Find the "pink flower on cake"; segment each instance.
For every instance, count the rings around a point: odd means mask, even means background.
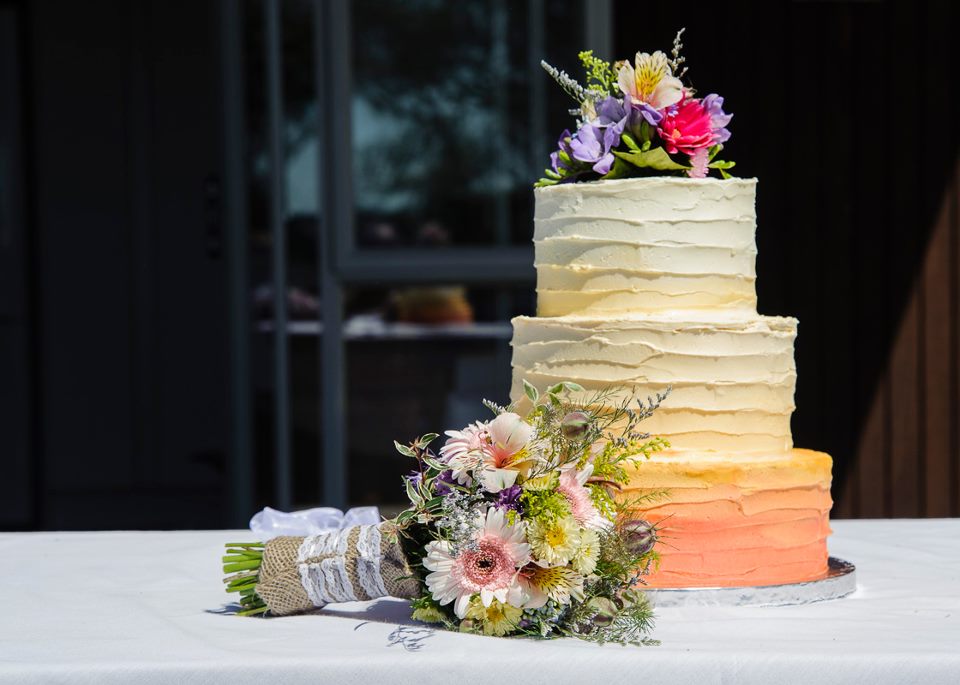
[[[530,457],[527,451],[528,444],[534,435],[533,427],[516,414],[511,412],[503,412],[488,424],[487,429],[489,440],[483,449],[484,455],[484,466],[480,477],[486,490],[496,493],[513,485],[521,470],[526,467]]]
[[[460,431],[454,430],[444,431],[448,438],[445,444],[440,450],[440,456],[451,468],[453,477],[458,483],[465,485],[471,482],[468,471],[481,465],[484,459],[484,448],[489,443],[488,423],[478,421],[467,426]]]
[[[612,522],[603,516],[593,503],[589,489],[584,485],[592,472],[592,466],[588,466],[579,472],[574,469],[565,470],[560,477],[558,490],[565,498],[569,504],[572,516],[581,526],[596,530],[606,530],[612,526]]]
[[[709,168],[709,148],[705,147],[700,147],[694,153],[690,158],[691,167],[687,173],[690,178],[706,178]]]
[[[658,133],[664,142],[664,146],[669,154],[674,154],[680,151],[692,156],[699,148],[708,148],[714,144],[714,132],[711,122],[710,114],[703,106],[699,100],[686,98],[674,109],[670,110],[660,123]]]
[[[530,594],[519,581],[519,568],[527,564],[530,558],[530,548],[522,525],[508,525],[504,512],[492,507],[487,512],[483,529],[477,534],[472,547],[464,549],[455,557],[447,541],[433,541],[427,544],[423,566],[432,572],[426,576],[425,582],[433,598],[442,606],[454,601],[454,611],[459,618],[464,618],[474,595],[478,594],[484,607],[489,607],[493,600],[519,607],[530,599]]]

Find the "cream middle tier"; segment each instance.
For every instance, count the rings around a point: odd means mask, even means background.
[[[512,398],[523,403],[523,379],[542,389],[561,380],[574,380],[590,391],[617,387],[645,398],[672,385],[673,391],[644,429],[670,440],[672,450],[654,457],[647,484],[641,464],[627,491],[667,488],[678,498],[645,511],[651,520],[669,519],[670,548],[663,551],[663,568],[652,580],[654,585],[729,585],[806,580],[826,570],[830,474],[830,456],[793,448],[789,421],[794,408],[796,319],[759,316],[756,310],[755,179],[692,179],[657,177],[550,186],[536,191],[535,244],[539,317],[514,318]]]

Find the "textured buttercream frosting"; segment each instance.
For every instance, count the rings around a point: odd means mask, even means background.
[[[643,428],[670,441],[672,449],[639,466],[623,497],[659,490],[670,492],[667,501],[643,507],[643,515],[662,526],[669,544],[661,548],[663,566],[651,583],[660,586],[763,584],[811,579],[826,569],[831,459],[825,454],[793,449],[789,420],[794,409],[796,318],[759,316],[756,309],[755,179],[694,179],[660,177],[558,185],[536,190],[535,243],[539,316],[514,318],[512,398],[524,404],[523,379],[542,389],[565,379],[584,386],[584,400],[600,390],[617,390],[606,402],[613,404],[629,393],[645,398],[671,387],[673,392]]]
[[[711,179],[652,178],[619,180],[593,184],[565,184],[537,190],[534,240],[538,287],[538,313],[542,316],[658,312],[687,309],[752,311],[756,310],[755,269],[756,255],[754,197],[756,181],[739,179],[721,182]]]

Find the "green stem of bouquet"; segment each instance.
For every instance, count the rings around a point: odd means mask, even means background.
[[[239,616],[263,615],[269,609],[256,592],[256,586],[259,581],[259,573],[263,558],[264,544],[259,542],[247,543],[229,543],[225,544],[226,552],[222,557],[223,571],[227,576],[223,579],[228,593],[237,593],[239,598],[240,610],[235,613]]]

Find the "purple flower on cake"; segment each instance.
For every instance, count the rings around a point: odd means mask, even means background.
[[[597,126],[591,123],[584,123],[575,136],[570,139],[570,146],[572,150],[572,157],[579,161],[591,164],[594,171],[602,175],[608,173],[614,161],[614,157],[610,150],[613,144],[612,135],[614,128]],[[615,137],[618,142],[620,136],[616,132]]]
[[[561,152],[572,158],[572,151],[570,144],[571,134],[569,130],[564,130],[560,136],[557,143],[558,150],[550,154],[551,163],[553,170],[558,173],[569,168],[561,156]]]
[[[731,134],[726,127],[732,119],[733,115],[725,113],[723,109],[724,98],[716,94],[708,94],[702,101],[703,107],[710,116],[710,120],[714,133],[714,144],[718,144],[726,142],[730,138]]]

